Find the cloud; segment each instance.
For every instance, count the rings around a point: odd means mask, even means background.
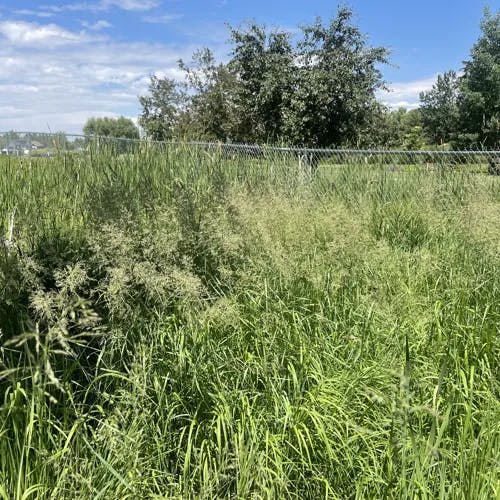
[[[34,46],[49,45],[53,47],[62,45],[73,44],[83,41],[84,35],[78,33],[74,33],[54,24],[38,25],[40,24],[21,21],[5,21],[0,23],[0,34],[4,36],[11,44],[15,45]]]
[[[49,11],[57,13],[68,11],[73,11],[96,12],[109,10],[111,8],[117,8],[128,11],[148,11],[160,5],[159,0],[101,0],[98,2],[83,2],[58,5],[49,5],[41,7],[46,11]]]
[[[388,85],[388,91],[379,91],[378,96],[381,101],[392,109],[403,107],[410,109],[418,108],[420,102],[419,97],[420,93],[430,90],[435,82],[437,77],[437,75],[431,77],[407,82],[401,82],[393,83]]]
[[[91,23],[84,21],[81,22],[82,26],[92,31],[99,31],[103,29],[110,28],[112,27],[112,24],[105,20],[99,20],[94,23]]]
[[[159,5],[159,1],[155,0],[102,0],[101,4],[104,8],[113,6],[120,8],[124,10],[135,11],[144,11],[153,9]]]
[[[0,45],[0,94],[2,98],[0,114],[0,131],[15,129],[40,131],[59,130],[76,133],[81,132],[83,124],[90,116],[120,116],[136,117],[140,113],[138,96],[147,92],[150,75],[166,76],[180,80],[184,76],[177,66],[178,58],[188,59],[197,46],[187,44],[181,48],[161,43],[151,43],[118,41],[100,36],[90,36],[84,32],[74,33],[54,24],[43,25],[8,21],[0,23]]]
[[[153,16],[146,16],[142,18],[143,22],[147,23],[160,24],[168,24],[173,21],[179,19],[180,19],[184,16],[181,14],[165,14],[167,15]]]
[[[49,18],[54,16],[54,13],[50,12],[42,11],[38,11],[27,9],[19,9],[21,10],[16,10],[15,9],[14,14],[24,16],[30,16],[44,18]]]
[[[43,10],[55,13],[61,13],[67,11],[90,11],[103,10],[101,4],[96,4],[85,2],[77,3],[58,5],[46,5],[41,7]]]

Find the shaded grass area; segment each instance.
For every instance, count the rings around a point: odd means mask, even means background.
[[[287,162],[230,161],[180,147],[160,153],[146,149],[138,154],[117,155],[104,151],[90,155],[2,162],[0,174],[0,204],[6,233],[10,215],[15,212],[14,245],[0,249],[0,458],[0,498],[494,498],[498,495],[500,447],[499,359],[500,289],[498,218],[500,187],[498,179],[461,170],[387,172],[386,168],[351,165],[319,172],[312,181]]]

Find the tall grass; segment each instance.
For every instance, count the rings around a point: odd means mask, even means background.
[[[0,159],[0,214],[5,234],[13,217],[12,246],[0,248],[0,498],[429,498],[486,499],[499,497],[500,425],[500,294],[499,239],[500,185],[496,178],[459,170],[390,172],[378,165],[322,165],[314,179],[303,178],[293,158],[252,159],[228,158],[193,148],[145,149],[120,154],[103,148],[88,155],[64,155],[51,159]]]

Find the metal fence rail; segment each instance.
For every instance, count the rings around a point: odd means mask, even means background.
[[[181,149],[188,150],[193,154],[201,154],[224,160],[250,160],[284,162],[293,162],[311,173],[323,165],[342,165],[353,164],[382,165],[394,171],[406,166],[414,166],[431,170],[442,167],[453,167],[468,166],[491,174],[500,175],[500,151],[482,150],[455,151],[449,150],[399,150],[377,149],[329,149],[222,143],[192,141],[190,142],[140,140],[60,133],[12,132],[0,132],[0,154],[4,156],[31,157],[51,157],[62,153],[79,154],[83,155],[102,149],[111,149],[118,154],[126,154],[153,149],[163,151],[169,151]]]

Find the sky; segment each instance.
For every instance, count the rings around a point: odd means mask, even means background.
[[[66,0],[0,0],[0,130],[80,133],[85,121],[92,116],[126,116],[135,120],[140,112],[138,96],[146,93],[151,75],[183,78],[176,64],[179,58],[188,60],[195,49],[210,47],[220,60],[227,60],[229,51],[227,24],[240,27],[247,21],[256,21],[267,26],[293,30],[298,26],[313,22],[318,15],[326,21],[335,14],[339,2],[322,0],[97,0],[70,1]],[[438,74],[450,69],[460,70],[480,32],[479,25],[485,4],[493,10],[500,9],[500,0],[349,0],[355,14],[355,21],[367,36],[369,45],[389,47],[391,65],[380,67],[391,91],[378,96],[391,107],[417,107],[419,92],[430,89]]]

